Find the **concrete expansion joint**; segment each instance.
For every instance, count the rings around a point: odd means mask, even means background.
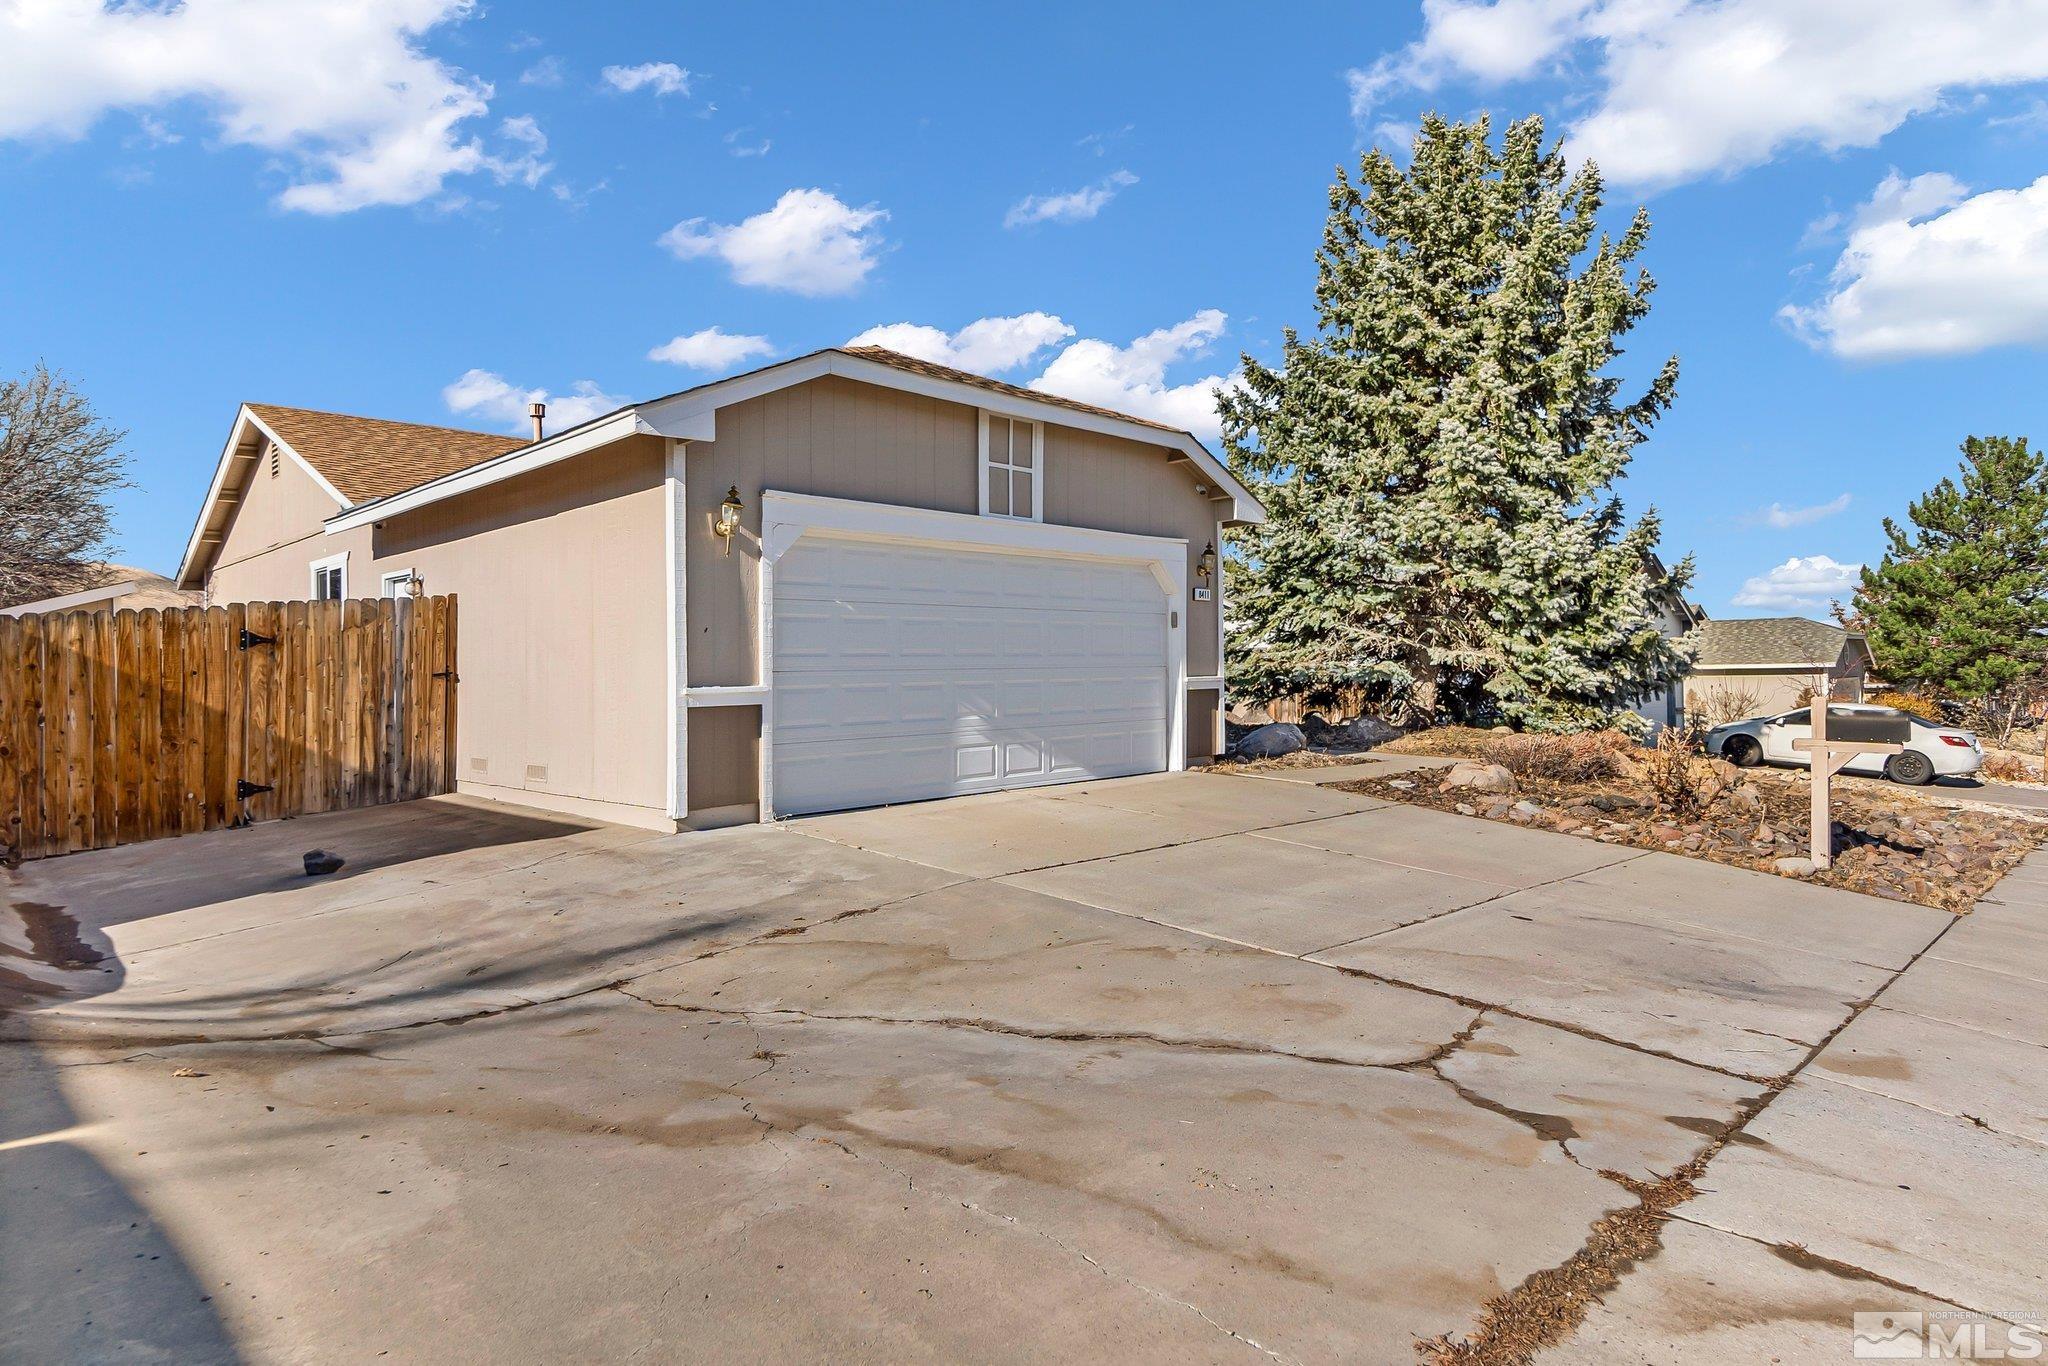
[[[1951,1298],[1843,1260],[1817,1253],[1799,1243],[1774,1241],[1705,1220],[1674,1213],[1669,1218],[1703,1229],[1737,1238],[1764,1248],[1793,1265],[1803,1269],[1820,1271],[1840,1278],[1865,1281],[1916,1299],[1949,1306],[1975,1316],[2020,1327],[2020,1321],[1955,1301]]]

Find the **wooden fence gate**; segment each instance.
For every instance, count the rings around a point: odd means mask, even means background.
[[[451,597],[241,604],[211,608],[79,612],[0,619],[0,857],[15,860],[99,848],[278,817],[412,799],[452,790],[454,774],[456,602]]]

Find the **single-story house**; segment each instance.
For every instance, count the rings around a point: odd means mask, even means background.
[[[1871,656],[1864,636],[1835,625],[1798,617],[1724,619],[1708,621],[1700,626],[1699,650],[1687,683],[1686,705],[1693,714],[1717,721],[1789,710],[1805,704],[1819,674],[1828,675],[1833,701],[1862,701],[1864,682],[1871,671]]]
[[[238,410],[176,578],[216,603],[421,593],[458,595],[457,790],[654,828],[701,827],[819,811],[1185,767],[1222,749],[1222,529],[1264,517],[1259,503],[1194,436],[1158,423],[865,346],[825,350],[624,408],[556,433],[526,439],[254,404]]]
[[[36,614],[82,611],[188,607],[201,604],[203,593],[178,589],[170,579],[143,569],[109,563],[97,563],[87,566],[78,588],[60,595],[0,607],[0,616],[14,617]]]

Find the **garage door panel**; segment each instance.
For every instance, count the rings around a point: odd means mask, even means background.
[[[775,573],[772,655],[775,808],[793,813],[1154,771],[1166,766],[1169,697],[1167,603],[1151,571],[1141,564],[909,545],[806,534],[780,558]]]

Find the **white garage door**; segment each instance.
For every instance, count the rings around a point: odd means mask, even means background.
[[[778,814],[795,814],[1159,770],[1166,767],[1168,730],[1167,601],[1157,581],[1144,565],[805,535],[776,562],[773,592],[773,805]]]

